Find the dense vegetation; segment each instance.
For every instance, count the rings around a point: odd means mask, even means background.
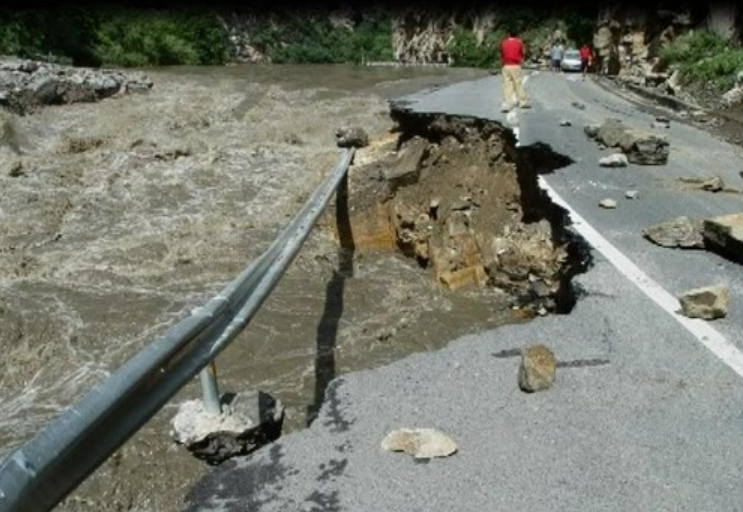
[[[75,65],[139,67],[151,66],[221,64],[229,60],[229,43],[226,30],[216,10],[207,7],[168,9],[112,7],[103,6],[82,8],[64,7],[40,9],[22,9],[0,8],[0,54],[13,54],[21,57],[54,60]],[[381,11],[372,11],[352,30],[342,26],[334,27],[326,16],[311,16],[301,11],[286,11],[276,23],[276,17],[258,17],[251,28],[251,43],[276,63],[358,63],[364,60],[392,60],[392,23],[389,15]]]
[[[684,81],[688,83],[708,83],[720,89],[729,89],[734,83],[736,74],[743,69],[743,47],[733,46],[718,35],[707,31],[693,31],[679,37],[670,45],[661,49],[660,55],[668,64],[677,66],[680,70]]]
[[[63,5],[41,8],[0,6],[0,53],[86,66],[146,67],[150,66],[223,64],[230,59],[230,43],[219,5],[153,7],[154,3],[134,2],[128,5]],[[275,63],[360,63],[366,61],[388,61],[393,59],[392,8],[368,7],[356,12],[352,27],[332,23],[325,10],[305,8],[274,9],[272,16],[253,16],[247,28],[252,46]],[[517,7],[500,7],[495,28],[480,43],[467,23],[454,30],[447,51],[454,66],[489,68],[496,65],[496,43],[504,37],[510,27],[518,30],[532,57],[552,32],[559,29],[571,44],[576,46],[592,40],[596,12],[590,9],[582,12],[561,7],[539,9],[525,4]],[[661,49],[660,56],[668,64],[679,68],[687,82],[712,84],[720,88],[732,86],[735,74],[743,68],[743,50],[709,32],[695,31],[680,37],[671,45]]]
[[[126,66],[150,66],[184,64],[222,64],[228,59],[226,32],[215,13],[203,8],[190,8],[175,10],[138,9],[105,6],[81,8],[66,6],[37,9],[0,8],[0,53],[30,58],[50,59],[76,65],[95,66],[105,65]]]
[[[182,64],[192,65],[224,63],[229,57],[229,44],[226,31],[215,9],[210,7],[174,8],[153,8],[113,6],[74,7],[68,5],[41,9],[0,8],[0,53],[32,58],[50,58],[75,65],[140,67]],[[249,27],[251,45],[275,63],[354,63],[392,60],[392,18],[388,9],[367,7],[352,29],[343,25],[334,26],[325,12],[302,9],[275,10],[273,16],[255,16]],[[500,25],[479,45],[472,31],[465,27],[456,30],[448,50],[455,66],[488,67],[495,65],[494,43],[505,35],[509,27],[517,28],[528,44],[557,28],[562,29],[570,38],[583,40],[591,36],[593,13],[580,17],[571,13],[555,17],[554,10],[504,7],[499,19],[508,20],[508,27]]]
[[[366,61],[392,61],[392,21],[389,14],[381,11],[366,12],[363,18],[352,28],[340,25],[335,27],[327,17],[321,14],[314,16],[302,12],[291,11],[277,17],[256,19],[250,28],[251,44],[274,63],[324,63],[339,64],[343,63],[356,64]]]

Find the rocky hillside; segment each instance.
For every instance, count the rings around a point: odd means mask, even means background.
[[[702,4],[689,8],[654,9],[617,4],[612,6],[603,7],[599,12],[593,42],[599,67],[611,74],[629,74],[645,76],[653,72],[663,72],[661,60],[661,49],[671,44],[680,36],[694,30],[707,30],[730,42],[740,42],[740,10],[735,6],[711,5],[706,7]]]
[[[740,43],[743,9],[733,4],[700,4],[689,7],[664,7],[663,2],[629,5],[625,2],[608,2],[577,14],[574,8],[558,7],[544,8],[527,5],[514,9],[491,4],[479,6],[452,6],[428,8],[419,5],[382,8],[392,23],[392,58],[402,63],[455,63],[452,46],[461,31],[469,32],[476,47],[493,40],[493,35],[502,35],[508,26],[516,25],[529,40],[532,57],[541,58],[552,39],[559,38],[579,45],[575,37],[586,34],[586,29],[575,25],[588,22],[594,45],[611,73],[653,58],[659,47],[691,29],[707,29],[727,40]],[[287,21],[287,12],[269,14],[243,10],[231,12],[224,22],[230,33],[233,54],[236,59],[246,61],[266,61],[264,32],[267,24],[274,28]],[[326,9],[326,13],[292,11],[291,16],[316,21],[317,16],[323,17],[334,27],[353,31],[371,18],[379,17],[379,9],[345,6]],[[270,21],[259,23],[262,18]]]
[[[690,101],[694,97],[713,107],[726,107],[739,102],[743,94],[740,88],[740,73],[743,68],[743,52],[740,48],[743,23],[743,8],[733,5],[716,4],[702,4],[690,7],[658,8],[616,5],[603,7],[598,13],[593,40],[594,51],[596,55],[597,71],[617,76],[622,80],[642,86],[657,88],[660,92],[683,97]],[[720,91],[729,91],[721,96]]]
[[[386,60],[400,64],[430,64],[482,67],[496,66],[494,45],[511,26],[518,28],[527,44],[530,61],[546,63],[549,57],[549,49],[554,40],[576,47],[586,42],[594,48],[597,72],[615,75],[638,84],[660,87],[663,91],[678,94],[687,82],[710,83],[717,90],[726,90],[733,86],[734,77],[743,66],[743,52],[740,48],[743,20],[743,8],[733,4],[708,3],[684,7],[669,6],[662,2],[633,5],[621,2],[607,2],[579,12],[573,7],[551,7],[547,9],[529,5],[516,8],[493,5],[440,6],[433,8],[419,5],[366,8],[356,6],[336,7],[305,12],[300,9],[271,14],[234,10],[222,19],[229,36],[232,57],[239,62],[333,61],[337,62]],[[327,28],[309,30],[306,23],[324,23]],[[306,48],[289,54],[289,48],[298,46]],[[334,52],[319,49],[327,46],[335,48]],[[335,30],[343,35],[329,36]]]

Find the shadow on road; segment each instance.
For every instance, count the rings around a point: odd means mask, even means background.
[[[340,320],[342,316],[344,307],[344,291],[346,279],[353,276],[353,266],[354,248],[348,212],[348,182],[346,176],[337,189],[336,210],[336,225],[340,242],[338,252],[338,267],[334,272],[326,288],[324,312],[317,330],[315,365],[315,379],[314,402],[308,407],[307,416],[307,426],[311,425],[317,417],[323,401],[328,384],[336,377],[335,351]]]

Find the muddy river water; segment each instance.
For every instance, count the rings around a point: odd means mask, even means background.
[[[262,252],[338,159],[333,130],[341,125],[361,125],[374,137],[390,130],[387,99],[413,90],[484,76],[480,71],[439,69],[257,66],[150,71],[155,86],[151,91],[90,104],[51,107],[14,121],[16,146],[0,146],[0,428],[0,454],[19,444],[143,346],[211,297]],[[416,351],[432,350],[467,332],[519,321],[489,289],[444,291],[413,261],[395,253],[357,253],[352,270],[338,286],[339,248],[326,230],[317,229],[252,323],[217,360],[222,391],[261,389],[280,399],[286,408],[285,433],[304,427],[315,400],[317,348],[321,337],[334,336],[334,375],[380,365]],[[198,379],[194,379],[154,418],[62,504],[57,510],[96,511],[130,510],[167,512],[179,510],[187,488],[208,468],[171,441],[169,424],[180,402],[200,396]]]

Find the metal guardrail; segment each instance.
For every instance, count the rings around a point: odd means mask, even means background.
[[[28,442],[7,456],[0,465],[0,512],[46,512],[60,502],[152,417],[182,387],[201,370],[204,382],[204,370],[248,324],[295,258],[315,223],[344,177],[355,153],[352,147],[344,151],[327,179],[322,183],[267,250],[209,302],[197,309],[131,358],[105,380],[98,384],[78,402],[69,407]]]

